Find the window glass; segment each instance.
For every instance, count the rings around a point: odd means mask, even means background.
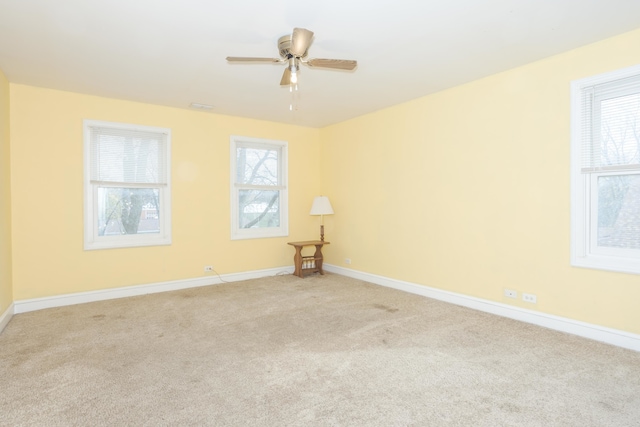
[[[598,177],[598,221],[597,242],[598,246],[617,248],[640,249],[640,174],[624,175],[602,176]]]
[[[158,189],[107,187],[99,187],[97,200],[98,218],[98,236],[108,236],[128,234],[160,233],[160,214],[159,201],[160,193]]]

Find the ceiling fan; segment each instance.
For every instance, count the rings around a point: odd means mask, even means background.
[[[304,64],[313,68],[315,67],[344,70],[353,70],[357,65],[357,61],[353,60],[329,59],[307,59],[308,52],[307,51],[311,43],[313,35],[312,31],[302,28],[294,28],[292,34],[283,36],[278,39],[278,47],[281,58],[239,57],[227,57],[226,60],[230,62],[258,62],[281,63],[287,63],[287,67],[284,72],[279,85],[289,85],[297,83],[297,73],[299,69],[299,64]]]

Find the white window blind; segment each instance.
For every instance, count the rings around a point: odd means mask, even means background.
[[[167,184],[167,175],[165,154],[167,150],[167,134],[163,133],[126,129],[119,129],[91,126],[90,130],[91,150],[91,182],[96,183],[131,184]]]
[[[613,171],[640,168],[640,74],[629,77],[585,87],[581,90],[581,107],[582,113],[580,127],[581,131],[582,173],[588,173],[602,171]]]

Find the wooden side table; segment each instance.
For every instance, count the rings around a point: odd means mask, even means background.
[[[294,257],[295,270],[293,274],[303,279],[305,273],[319,272],[322,276],[324,273],[322,267],[323,261],[322,246],[331,243],[325,241],[315,240],[310,241],[290,242],[287,244],[294,246],[296,250]],[[306,246],[315,246],[316,250],[313,256],[302,256],[302,249]]]

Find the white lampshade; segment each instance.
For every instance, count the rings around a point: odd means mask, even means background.
[[[328,197],[324,196],[318,196],[314,198],[314,199],[310,213],[310,215],[325,215],[334,214],[334,212]]]

